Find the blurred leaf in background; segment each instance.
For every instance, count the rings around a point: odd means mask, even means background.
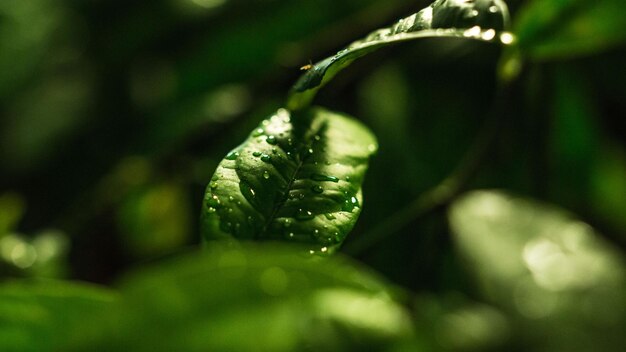
[[[77,339],[73,348],[107,351],[118,350],[156,351],[185,350],[280,351],[359,350],[384,350],[413,338],[413,329],[410,315],[395,299],[395,291],[374,274],[342,257],[322,258],[308,256],[304,247],[263,245],[225,246],[211,244],[201,253],[193,253],[140,272],[126,278],[120,287],[123,297],[120,305],[106,315],[95,317],[96,326],[87,325],[89,329],[95,328],[97,338]]]
[[[540,350],[569,351],[611,350],[625,343],[623,331],[626,326],[626,274],[623,257],[617,249],[608,243],[589,226],[561,210],[529,200],[494,191],[475,191],[458,200],[450,210],[450,220],[457,248],[469,265],[469,271],[476,277],[479,290],[490,301],[518,316],[518,334]]]
[[[80,326],[89,326],[90,317],[102,315],[106,311],[111,308],[117,297],[110,290],[91,285],[53,281],[23,281],[21,282],[5,282],[0,285],[0,348],[4,351],[57,351],[69,341],[75,340],[80,337],[85,337],[84,333],[91,334],[90,330],[81,331]]]

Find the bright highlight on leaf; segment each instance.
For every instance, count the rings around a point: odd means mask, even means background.
[[[286,109],[281,109],[260,124],[250,135],[247,141],[228,154],[218,167],[206,191],[202,216],[202,232],[205,239],[233,238],[263,240],[285,240],[313,244],[311,250],[327,253],[334,251],[343,241],[354,225],[360,213],[362,201],[361,187],[370,156],[377,151],[377,142],[369,130],[357,121],[347,116],[317,108],[291,115]]]

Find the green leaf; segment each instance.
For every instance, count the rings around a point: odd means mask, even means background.
[[[625,345],[623,330],[626,326],[626,318],[623,313],[626,308],[626,273],[623,260],[618,251],[603,240],[590,226],[551,206],[493,191],[477,191],[469,194],[459,200],[452,206],[449,215],[457,246],[470,265],[470,269],[478,279],[479,287],[488,299],[517,315],[529,339],[544,346],[544,350],[556,350],[573,351],[594,349],[611,350],[613,346]]]
[[[0,351],[59,351],[61,345],[82,337],[77,334],[78,326],[90,326],[88,321],[111,307],[116,298],[112,292],[98,287],[81,284],[46,281],[16,281],[3,283],[0,287]]]
[[[121,288],[123,301],[118,311],[114,311],[108,325],[99,328],[100,337],[85,342],[84,346],[73,346],[78,350],[123,351],[316,351],[361,349],[380,350],[395,342],[412,336],[412,325],[407,311],[392,298],[392,294],[379,278],[341,257],[323,258],[298,255],[292,247],[261,245],[236,247],[211,244],[205,250],[135,274],[127,278]]]
[[[124,247],[131,255],[141,258],[155,257],[169,253],[184,245],[189,238],[191,223],[191,212],[186,191],[181,185],[175,182],[155,182],[132,192],[126,197],[118,210],[118,223],[123,236]]]
[[[515,32],[518,38],[518,44],[525,54],[535,59],[550,59],[567,58],[596,53],[624,43],[626,42],[626,28],[623,23],[626,15],[626,8],[623,0],[536,0],[529,3],[521,10],[515,25]]]
[[[492,41],[499,38],[497,31],[504,30],[508,25],[509,17],[507,5],[502,0],[479,0],[475,1],[455,0],[437,0],[426,8],[408,17],[401,19],[395,24],[389,27],[376,30],[366,37],[351,44],[336,54],[312,65],[293,87],[288,104],[288,108],[295,110],[308,106],[319,89],[329,82],[337,74],[357,59],[382,47],[397,43],[423,38],[441,37],[466,38],[487,41]]]
[[[376,139],[367,128],[350,117],[317,108],[291,115],[287,110],[282,109],[259,125],[244,143],[228,154],[218,167],[206,191],[202,216],[202,232],[205,239],[237,238],[248,239],[285,239],[291,241],[313,243],[312,249],[330,253],[339,246],[354,225],[360,213],[362,200],[361,187],[369,158],[377,149]]]

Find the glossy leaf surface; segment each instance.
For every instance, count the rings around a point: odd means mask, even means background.
[[[264,121],[252,132],[247,141],[228,154],[218,167],[206,191],[202,216],[202,231],[205,239],[237,238],[262,240],[273,239],[283,239],[314,244],[312,249],[330,253],[342,242],[355,223],[360,213],[362,200],[361,187],[370,156],[377,150],[376,139],[367,128],[352,118],[318,108],[292,115],[283,109]]]
[[[595,53],[626,42],[626,34],[624,22],[624,0],[599,0],[595,1],[581,0],[558,1],[554,0],[534,0],[521,10],[515,28],[520,47],[530,56],[537,59],[566,58]]]
[[[249,245],[238,247],[210,244],[206,250],[132,275],[121,288],[123,300],[119,310],[111,312],[110,325],[99,328],[100,337],[85,343],[89,350],[110,351],[119,350],[148,351],[315,351],[338,350],[380,350],[395,342],[412,337],[412,325],[406,310],[394,300],[391,293],[380,279],[341,257],[324,258],[303,256],[290,246]],[[79,351],[85,346],[74,346]]]
[[[521,318],[528,338],[550,350],[562,350],[573,351],[588,350],[589,346],[602,350],[609,350],[624,343],[623,329],[626,325],[626,320],[623,313],[626,308],[626,273],[623,260],[618,251],[603,240],[590,226],[551,206],[494,191],[480,191],[471,193],[455,203],[450,212],[450,220],[458,249],[467,260],[484,294],[495,303],[508,309]]]
[[[382,47],[401,42],[423,38],[434,37],[447,37],[468,38],[487,41],[499,39],[499,31],[503,30],[508,26],[509,16],[506,4],[500,0],[479,0],[475,1],[455,0],[438,0],[426,8],[412,15],[402,19],[392,26],[374,31],[366,37],[351,44],[336,54],[317,63],[310,68],[294,86],[289,101],[288,108],[295,110],[307,106],[313,99],[318,90],[332,79],[335,75],[348,66],[355,60]]]
[[[60,351],[60,346],[79,337],[77,333],[78,326],[82,326],[87,332],[88,320],[101,314],[112,306],[115,301],[116,296],[109,291],[104,289],[80,284],[42,281],[17,281],[0,284],[0,351]]]

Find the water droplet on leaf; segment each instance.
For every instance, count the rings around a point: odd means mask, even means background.
[[[319,185],[315,185],[311,187],[312,192],[319,194],[323,193],[324,189],[320,186]]]
[[[326,182],[335,182],[335,183],[339,182],[339,179],[337,177],[320,174],[312,174],[310,177],[311,179],[315,181]]]
[[[230,160],[235,160],[239,157],[239,153],[234,151],[232,151],[226,155],[225,159]]]
[[[279,142],[278,141],[276,137],[272,135],[271,135],[266,138],[266,141],[268,144],[275,145]]]
[[[313,219],[315,217],[313,213],[312,212],[308,210],[298,209],[298,210],[295,215],[296,220],[301,221],[305,221]]]

